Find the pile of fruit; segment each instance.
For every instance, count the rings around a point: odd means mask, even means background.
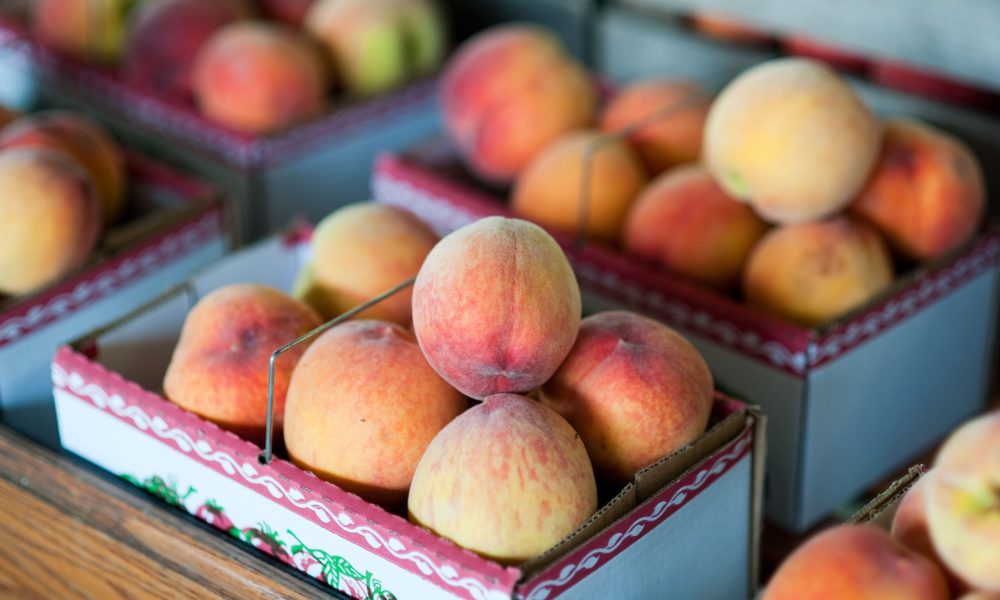
[[[612,310],[582,319],[580,293],[573,271],[556,241],[540,227],[524,220],[493,217],[479,220],[440,239],[408,213],[383,205],[359,204],[331,214],[314,230],[311,261],[302,272],[294,297],[267,286],[240,284],[223,287],[202,298],[189,312],[163,383],[167,399],[248,439],[261,442],[265,431],[269,357],[274,350],[320,325],[325,319],[415,276],[414,286],[281,355],[275,370],[275,426],[293,463],[392,512],[406,512],[412,521],[483,556],[508,564],[538,556],[585,522],[597,509],[600,488],[612,497],[635,473],[693,442],[707,429],[713,403],[713,380],[705,361],[688,341],[664,325],[633,313]]]
[[[4,116],[0,114],[0,258],[0,295],[26,295],[57,281],[84,263],[92,253],[102,230],[119,222],[125,212],[126,182],[124,159],[116,142],[99,124],[81,114],[59,111],[47,111],[16,118],[10,114],[10,122],[3,127]]]
[[[168,97],[193,99],[205,117],[239,131],[264,132],[280,129],[318,114],[323,108],[331,86],[354,95],[378,94],[436,69],[446,50],[444,20],[432,0],[259,0],[177,0],[39,0],[33,3],[31,26],[34,37],[49,47],[100,64],[119,64],[122,76],[132,83]]]
[[[805,59],[777,59],[759,65],[734,78],[715,99],[692,83],[655,79],[623,87],[602,108],[589,73],[565,54],[551,35],[537,28],[513,24],[483,32],[460,47],[446,66],[441,89],[441,106],[448,135],[468,168],[487,183],[511,186],[510,204],[515,213],[542,225],[619,247],[636,257],[725,292],[741,296],[748,303],[807,327],[822,325],[865,303],[888,287],[897,271],[961,248],[977,231],[984,215],[985,195],[981,166],[963,142],[927,124],[908,119],[877,120],[849,84],[821,63]]]
[[[939,451],[933,467],[909,490],[898,505],[889,534],[875,525],[841,525],[824,531],[798,548],[777,571],[764,592],[763,600],[775,600],[824,597],[835,598],[878,599],[889,598],[987,600],[1000,597],[1000,411],[969,421],[953,433]]]

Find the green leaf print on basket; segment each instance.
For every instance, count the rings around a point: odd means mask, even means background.
[[[178,492],[176,481],[172,478],[168,481],[157,475],[150,476],[144,480],[140,480],[132,475],[124,474],[120,477],[133,485],[142,489],[154,496],[175,507],[185,508],[183,501],[189,496],[197,490],[189,485],[186,492],[182,495]]]
[[[373,577],[372,573],[366,570],[363,574],[354,567],[343,557],[331,555],[320,549],[312,549],[305,545],[290,529],[286,532],[293,537],[297,543],[291,547],[292,554],[296,555],[301,552],[306,552],[322,566],[322,575],[327,584],[336,589],[341,589],[341,578],[348,578],[364,586],[365,599],[373,600],[396,600],[396,596],[391,592],[382,588],[381,582]]]

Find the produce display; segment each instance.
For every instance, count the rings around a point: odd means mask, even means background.
[[[909,489],[898,505],[888,533],[874,525],[840,525],[824,531],[798,548],[777,571],[764,591],[763,600],[822,597],[870,599],[896,597],[934,600],[990,598],[1000,597],[1000,506],[998,466],[1000,458],[1000,413],[994,412],[969,421],[954,431],[939,451],[932,468]]]
[[[561,248],[542,228],[527,221],[497,217],[481,219],[424,248],[433,235],[400,209],[363,203],[345,207],[327,217],[314,232],[307,274],[341,301],[324,305],[334,316],[348,309],[348,296],[363,301],[384,291],[375,275],[397,274],[387,289],[417,273],[412,292],[387,299],[412,301],[412,322],[396,303],[381,313],[370,309],[296,346],[277,360],[275,375],[275,427],[292,461],[322,478],[394,512],[408,511],[410,520],[486,557],[514,565],[539,555],[585,522],[597,509],[599,483],[613,493],[641,469],[694,442],[708,427],[714,393],[712,378],[705,361],[685,338],[655,321],[624,311],[599,313],[582,320],[579,287]],[[266,419],[268,358],[273,351],[320,325],[315,313],[301,302],[265,285],[233,284],[208,294],[189,312],[163,384],[167,399],[241,436],[261,443]],[[325,283],[321,276],[353,256],[357,270],[341,269],[338,283]],[[346,288],[355,296],[336,294]]]
[[[238,131],[266,134],[312,118],[326,106],[331,88],[340,95],[362,96],[386,92],[436,69],[448,48],[443,16],[433,0],[291,0],[253,2],[249,0],[44,0],[32,4],[31,31],[37,41],[62,53],[118,71],[128,81],[158,95],[192,103],[206,118]]]
[[[126,182],[124,160],[117,143],[98,123],[81,114],[59,111],[49,111],[29,114],[12,121],[0,130],[0,294],[21,295],[32,293],[58,280],[81,265],[91,256],[102,230],[117,223],[124,212]]]
[[[889,287],[896,274],[959,249],[977,232],[986,212],[982,168],[963,141],[913,119],[877,119],[846,80],[821,62],[800,57],[769,60],[737,76],[715,97],[690,82],[655,79],[634,83],[612,92],[604,106],[595,109],[596,77],[579,82],[579,67],[564,79],[550,66],[543,85],[531,79],[541,63],[566,63],[557,46],[541,32],[527,27],[501,26],[465,41],[446,66],[440,102],[449,140],[472,173],[488,184],[510,183],[510,207],[515,214],[550,228],[621,249],[624,253],[722,291],[801,326],[820,327],[867,303]],[[533,102],[539,89],[587,85],[591,92],[578,91],[570,105],[553,92],[552,100]]]

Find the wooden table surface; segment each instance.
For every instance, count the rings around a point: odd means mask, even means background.
[[[0,599],[86,599],[105,600],[151,598],[175,599],[180,598],[247,600],[257,598],[297,598],[336,597],[317,584],[255,552],[242,549],[239,542],[86,465],[82,461],[45,448],[0,425]]]

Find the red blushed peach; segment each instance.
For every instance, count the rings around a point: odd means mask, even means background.
[[[398,325],[375,319],[342,323],[325,332],[307,350],[295,368],[289,387],[284,417],[284,437],[289,454],[294,462],[345,489],[392,510],[403,509],[414,470],[424,451],[438,432],[467,407],[467,400],[438,376],[426,362],[412,334]]]
[[[100,208],[90,180],[85,171],[64,154],[47,149],[18,148],[0,151],[0,294],[26,294],[52,283],[83,263],[93,250],[100,227]]]
[[[628,214],[623,233],[623,245],[627,251],[662,264],[670,270],[716,288],[726,289],[734,286],[753,247],[767,231],[767,225],[748,206],[730,198],[700,165],[687,165],[668,171],[649,184],[636,200]]]
[[[322,109],[328,82],[322,55],[309,39],[293,30],[279,25],[260,22],[236,22],[223,27],[206,42],[196,58],[193,70],[193,91],[200,110],[209,118],[234,129],[250,132],[265,132],[286,127],[315,115]]]
[[[802,545],[781,565],[765,588],[762,600],[790,600],[819,599],[856,600],[883,600],[894,598],[913,600],[947,600],[949,594],[943,575],[932,562],[919,554],[908,549],[883,530],[871,525],[840,525],[820,533]]]
[[[417,276],[413,291],[413,327],[420,346],[432,367],[447,381],[467,395],[477,399],[499,392],[528,392],[548,380],[569,353],[579,329],[581,306],[579,287],[568,261],[555,240],[538,226],[523,220],[489,217],[462,227],[444,238],[431,250]]]
[[[575,345],[555,375],[541,388],[540,401],[564,417],[578,432],[599,475],[615,483],[629,481],[636,472],[692,442],[705,431],[712,406],[713,383],[711,374],[703,358],[685,338],[654,320],[624,311],[610,311],[595,314],[583,319]]]
[[[887,287],[893,279],[893,267],[886,245],[877,232],[865,223],[841,217],[832,220],[786,226],[770,230],[750,253],[743,275],[743,291],[750,304],[808,327],[821,325],[865,303]]]
[[[910,120],[894,120],[886,123],[880,158],[871,179],[852,204],[850,209],[876,226],[886,237],[892,247],[902,255],[912,260],[928,260],[945,254],[959,247],[970,239],[982,221],[986,203],[982,170],[976,158],[968,147],[956,138],[925,124]]]
[[[519,216],[552,228],[568,232],[579,232],[581,208],[586,188],[587,208],[586,233],[588,237],[607,242],[615,242],[619,237],[628,209],[647,181],[647,176],[637,155],[622,140],[593,131],[580,131],[561,137],[542,151],[518,177],[510,206]],[[585,169],[589,169],[586,185],[583,180]]]
[[[253,8],[244,0],[157,0],[139,4],[129,18],[123,69],[124,78],[136,84],[149,87],[163,93],[185,95],[192,93],[191,70],[198,52],[211,35],[224,26],[237,20],[253,17]]]
[[[89,173],[100,203],[103,225],[107,226],[119,222],[125,209],[126,173],[124,159],[117,143],[102,125],[82,114],[63,111],[44,111],[23,117],[0,132],[0,148],[28,147],[58,150],[66,153]]]
[[[611,133],[621,132],[628,128],[627,140],[637,150],[649,172],[654,175],[681,164],[696,161],[700,159],[704,125],[712,100],[710,95],[691,82],[664,80],[650,80],[627,86],[617,93],[604,111],[601,118],[601,130]]]
[[[466,163],[481,177],[493,183],[506,184],[513,180],[543,148],[565,133],[588,125],[593,120],[597,101],[595,90],[585,70],[565,54],[553,36],[540,28],[523,25],[504,25],[485,31],[466,41],[448,63],[442,77],[441,102],[446,130]]]
[[[555,412],[528,398],[512,394],[491,395],[455,419],[434,438],[420,460],[413,478],[408,501],[409,516],[412,521],[472,551],[505,564],[517,563],[537,556],[560,541],[590,517],[597,508],[596,483],[586,450],[572,427]]]
[[[786,58],[768,61],[745,71],[726,86],[713,104],[706,122],[703,150],[706,166],[723,188],[735,198],[749,202],[761,217],[773,223],[790,224],[819,219],[835,214],[848,204],[865,183],[876,161],[881,137],[879,124],[852,88],[830,68],[817,61],[798,58]]]
[[[131,3],[127,0],[32,0],[31,27],[33,36],[43,44],[61,52],[85,59],[106,63],[114,62],[119,56],[124,35],[126,13]]]
[[[264,442],[267,408],[269,358],[274,351],[320,325],[320,320],[310,308],[278,290],[263,285],[237,284],[217,289],[201,299],[188,313],[164,379],[164,393],[170,401],[257,444]],[[287,389],[292,372],[309,344],[303,343],[280,355],[275,365],[274,406],[275,436],[281,435]]]

